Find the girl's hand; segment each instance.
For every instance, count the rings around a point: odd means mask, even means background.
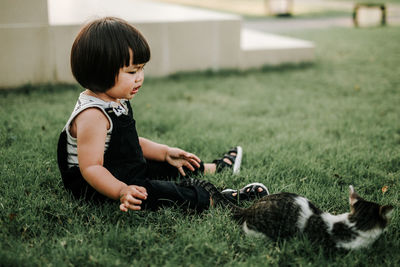
[[[171,165],[176,167],[183,176],[187,176],[186,175],[183,169],[184,166],[188,168],[189,170],[194,171],[195,169],[200,167],[200,164],[201,160],[195,155],[178,148],[173,148],[169,147],[166,153],[165,160],[167,162]]]
[[[146,188],[139,186],[133,185],[129,185],[131,186],[126,186],[121,189],[120,194],[120,200],[121,204],[120,206],[120,210],[126,212],[129,210],[140,210],[141,208],[142,201],[140,200],[145,200],[147,197],[147,193]]]

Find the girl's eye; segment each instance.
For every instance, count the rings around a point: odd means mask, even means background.
[[[142,67],[141,67],[137,69],[136,69],[133,71],[128,72],[128,73],[133,74],[137,73],[139,71],[143,71],[144,70],[144,66]]]

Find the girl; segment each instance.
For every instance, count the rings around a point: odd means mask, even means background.
[[[81,93],[74,110],[60,136],[58,146],[58,163],[65,187],[76,197],[102,201],[108,198],[120,201],[120,211],[147,209],[155,209],[162,205],[176,204],[200,211],[210,207],[210,197],[207,191],[199,187],[184,187],[170,181],[181,176],[190,177],[201,174],[218,172],[230,168],[234,174],[239,172],[242,155],[242,149],[238,147],[232,149],[221,159],[216,160],[212,163],[205,164],[195,155],[178,148],[174,148],[153,142],[137,135],[133,113],[129,100],[133,99],[140,90],[144,79],[144,67],[150,58],[150,49],[148,43],[138,30],[123,20],[111,17],[96,19],[82,28],[74,42],[71,52],[71,66],[74,77],[86,90]],[[250,184],[238,193],[245,199],[251,192],[261,196],[268,193],[266,188],[257,184]],[[233,197],[239,192],[229,191],[228,196]]]

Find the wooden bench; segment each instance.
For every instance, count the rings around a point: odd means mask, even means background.
[[[353,22],[356,27],[360,26],[359,25],[358,16],[359,9],[364,7],[369,8],[379,8],[381,11],[381,24],[382,26],[386,25],[386,7],[384,3],[356,3],[353,10]]]

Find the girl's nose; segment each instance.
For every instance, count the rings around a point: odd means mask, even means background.
[[[139,82],[143,80],[144,76],[144,71],[142,70],[138,72],[136,77],[135,82]]]

